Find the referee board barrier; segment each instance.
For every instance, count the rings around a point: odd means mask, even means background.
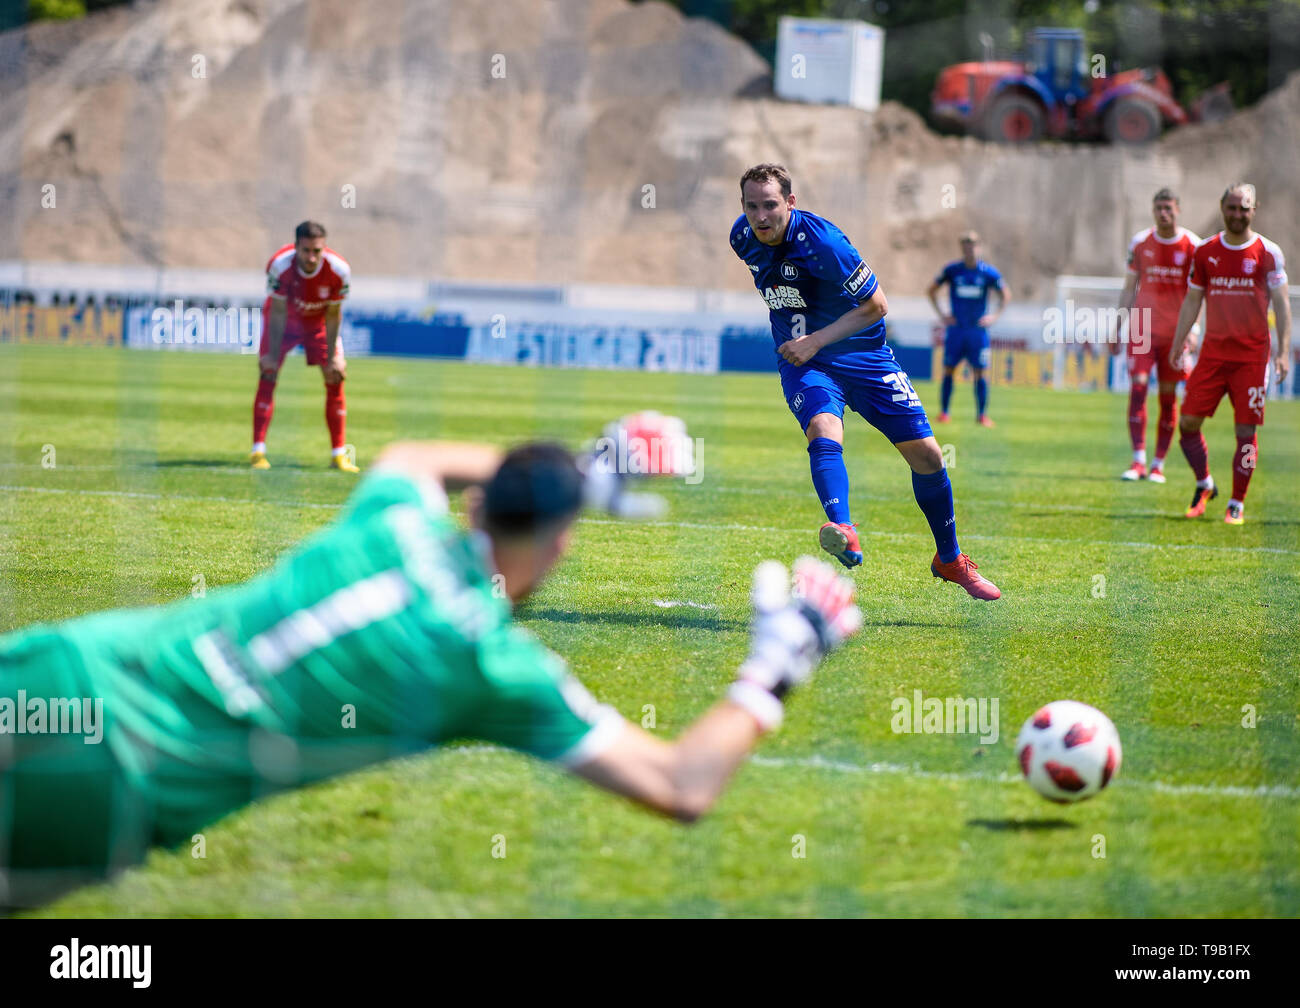
[[[764,304],[753,292],[607,285],[525,286],[362,276],[353,279],[352,295],[344,305],[340,336],[349,359],[372,355],[426,357],[505,365],[710,374],[727,371],[774,372],[777,363]],[[0,344],[87,345],[135,349],[256,354],[260,342],[264,278],[260,272],[0,262]],[[1128,389],[1125,356],[1109,353],[1123,277],[1062,276],[1052,304],[1011,303],[991,329],[991,383],[1087,391]],[[903,369],[915,380],[926,381],[940,373],[944,331],[926,297],[890,297],[887,334]],[[1270,397],[1292,398],[1296,386],[1295,365],[1284,389],[1271,388]],[[1300,288],[1291,288],[1293,311],[1300,308]]]
[[[1063,275],[1057,279],[1055,311],[1044,321],[1044,350],[1051,350],[1053,387],[1065,387],[1067,373],[1086,357],[1108,371],[1107,386],[1113,390],[1127,393],[1130,385],[1127,366],[1126,345],[1120,344],[1118,353],[1111,352],[1119,333],[1127,338],[1127,320],[1117,329],[1121,316],[1118,306],[1125,282],[1125,277]],[[1296,373],[1300,358],[1295,339],[1295,320],[1300,309],[1300,286],[1288,287],[1292,318],[1291,364],[1287,380],[1281,384],[1271,366],[1267,399],[1293,399],[1298,386]],[[1271,356],[1276,355],[1276,335],[1274,313],[1270,307],[1269,323],[1273,341]],[[1204,317],[1203,313],[1194,330],[1199,336]]]

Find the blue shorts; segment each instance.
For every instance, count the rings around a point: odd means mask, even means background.
[[[924,408],[908,377],[898,363],[887,343],[879,349],[835,356],[824,361],[816,359],[800,368],[780,359],[779,370],[784,395],[801,428],[806,430],[813,417],[820,413],[832,413],[842,419],[846,405],[883,433],[893,444],[929,437],[932,433]]]
[[[983,328],[963,328],[954,326],[947,328],[944,346],[944,367],[955,367],[964,359],[968,360],[973,369],[988,369],[990,357],[990,344],[987,330]]]

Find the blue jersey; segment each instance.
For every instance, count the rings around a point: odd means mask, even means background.
[[[966,329],[978,328],[978,320],[987,313],[988,290],[993,289],[1002,290],[1002,278],[996,268],[981,260],[973,267],[967,267],[962,260],[949,263],[935,279],[936,284],[948,284],[950,288],[951,312],[955,319],[957,328]]]
[[[734,252],[749,266],[759,293],[768,304],[773,338],[777,347],[795,336],[796,319],[801,318],[800,332],[805,334],[824,328],[872,296],[878,287],[876,277],[842,231],[828,220],[795,208],[790,215],[783,242],[776,246],[763,245],[753,234],[744,214],[732,225],[730,241]],[[886,344],[884,320],[819,350],[811,362],[825,361],[866,350],[877,350]]]

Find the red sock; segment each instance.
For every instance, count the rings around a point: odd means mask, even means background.
[[[1130,435],[1134,451],[1144,450],[1145,445],[1145,435],[1147,420],[1146,399],[1148,386],[1144,383],[1140,384],[1135,383],[1131,386],[1128,417],[1129,423]]]
[[[332,448],[341,449],[345,442],[345,430],[346,412],[343,382],[325,385],[325,417],[331,438]]]
[[[1158,437],[1155,458],[1165,459],[1171,443],[1176,424],[1176,392],[1159,393]]]
[[[1257,464],[1257,436],[1253,435],[1248,439],[1237,436],[1237,450],[1234,457],[1232,498],[1237,501],[1244,502],[1249,483]]]
[[[258,383],[253,412],[253,444],[264,443],[274,411],[274,397],[275,382],[262,379]]]
[[[1180,446],[1198,482],[1209,478],[1208,451],[1202,432],[1198,431],[1192,434],[1183,434],[1180,438]]]

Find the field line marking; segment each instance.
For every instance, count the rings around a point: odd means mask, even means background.
[[[807,490],[785,485],[767,487],[736,485],[713,486],[712,491],[717,493],[805,499],[808,495]],[[1046,504],[1041,501],[1012,501],[998,499],[996,505],[1003,508],[1037,509],[1058,512],[1103,515],[1108,511],[1104,506],[1076,505],[1055,503]],[[68,471],[120,471],[159,472],[159,466],[128,464],[59,464],[58,469]],[[218,466],[168,466],[168,472],[190,472],[206,474],[244,476],[250,472],[248,465],[231,465]],[[895,496],[854,491],[853,499],[895,503],[900,499]],[[45,468],[40,462],[0,462],[0,469],[40,470]],[[297,472],[299,476],[334,478],[334,473],[325,469],[304,469]]]
[[[1102,546],[1152,550],[1205,551],[1248,554],[1261,553],[1289,556],[1300,556],[1300,551],[1269,547],[1240,547],[1203,544],[1164,544],[1116,540],[1094,540],[967,534],[963,534],[962,539],[987,542],[1032,543],[1059,546]],[[24,485],[0,485],[0,491],[75,494],[112,497],[258,505],[269,505],[336,510],[343,505],[318,502],[288,501],[283,499],[233,498],[223,496],[185,495],[132,491],[37,487]],[[615,519],[583,518],[582,522],[597,525],[637,525],[642,527],[691,529],[711,531],[732,531],[804,536],[811,534],[807,528],[788,528],[745,525],[733,523],[707,523],[680,521],[629,522]],[[913,533],[859,529],[859,535],[898,539],[913,538]]]
[[[175,465],[164,467],[145,464],[77,464],[59,463],[56,469],[66,471],[79,471],[92,472],[96,471],[173,472],[186,472],[221,475],[232,474],[243,475],[251,473],[248,464],[236,465],[207,466],[201,465]],[[48,468],[39,463],[0,462],[0,469],[32,469],[39,470]],[[334,478],[334,472],[323,467],[319,469],[307,469],[295,470],[298,476],[315,476]]]
[[[1103,546],[1158,550],[1200,550],[1235,553],[1267,553],[1300,557],[1300,551],[1268,547],[1242,547],[1195,544],[1165,544],[1115,540],[1090,540],[969,534],[963,533],[961,539],[994,542],[1033,543],[1052,545]],[[677,521],[626,522],[613,519],[584,518],[583,523],[599,525],[634,525],[652,527],[747,532],[808,536],[813,535],[808,527],[798,529],[767,526],[744,525],[734,523],[720,524]],[[894,539],[913,538],[913,533],[879,531],[859,528],[859,536],[873,536]]]
[[[205,496],[156,493],[137,491],[101,490],[78,488],[59,488],[16,485],[0,485],[0,491],[58,494],[69,494],[169,501],[187,501],[259,505],[264,506],[269,505],[336,510],[343,505],[317,502],[293,502],[280,499],[265,500],[254,498],[232,498],[221,496]]]
[[[757,765],[778,768],[822,769],[843,773],[896,775],[948,781],[980,780],[1000,783],[1020,781],[1020,777],[1012,773],[987,774],[924,770],[914,766],[879,762],[863,764],[828,759],[819,756],[805,757],[773,757],[753,756],[749,762]],[[1300,788],[1283,785],[1274,785],[1250,787],[1235,785],[1176,785],[1163,782],[1125,779],[1122,786],[1140,788],[1173,795],[1197,795],[1252,798],[1273,797],[1295,800],[1300,798]]]
[[[862,764],[816,756],[802,757],[768,757],[755,755],[748,760],[749,765],[774,769],[816,769],[842,773],[895,775],[946,781],[986,781],[996,783],[1020,783],[1022,778],[1012,773],[987,774],[944,771],[931,771],[908,765],[880,762]],[[1255,798],[1272,797],[1293,800],[1300,799],[1300,788],[1284,785],[1257,786],[1188,784],[1180,785],[1137,779],[1121,778],[1116,785],[1174,795],[1201,795],[1213,797]],[[480,753],[509,753],[517,755],[516,751],[496,744],[486,743],[436,747],[430,751],[473,755]]]

